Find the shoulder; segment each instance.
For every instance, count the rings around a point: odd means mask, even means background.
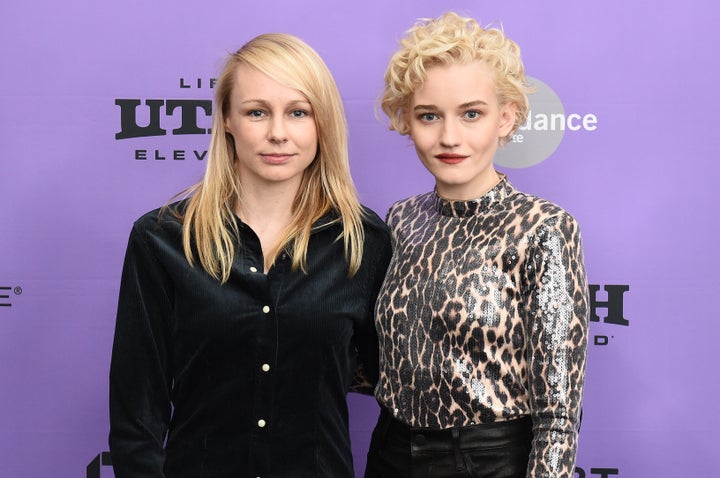
[[[150,237],[165,236],[182,230],[182,219],[187,203],[187,199],[182,201],[174,202],[147,212],[138,218],[133,224],[132,234],[146,239]]]
[[[546,199],[533,195],[514,190],[507,198],[506,206],[525,221],[541,224],[550,224],[560,222],[570,222],[576,224],[576,219],[567,211],[560,206]]]
[[[416,216],[424,212],[433,210],[435,203],[435,196],[434,192],[425,192],[427,193],[420,194],[396,201],[389,209],[387,215],[386,223],[391,224],[403,218],[412,217]]]
[[[507,199],[506,204],[510,214],[514,217],[512,222],[524,232],[539,239],[555,237],[567,242],[580,243],[580,227],[575,217],[559,205],[540,197],[518,191],[514,191]]]

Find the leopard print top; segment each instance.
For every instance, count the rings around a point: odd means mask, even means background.
[[[586,360],[588,296],[579,228],[573,217],[548,201],[519,192],[503,177],[493,189],[475,201],[447,201],[430,192],[393,204],[386,220],[393,234],[394,254],[376,306],[376,323],[380,339],[381,371],[375,396],[398,419],[413,427],[445,428],[495,422],[530,415],[533,421],[533,440],[527,477],[573,477]]]

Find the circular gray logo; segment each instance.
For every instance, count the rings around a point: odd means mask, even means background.
[[[496,151],[495,161],[498,165],[511,168],[525,168],[540,163],[545,160],[556,150],[563,138],[565,131],[566,122],[564,106],[557,95],[547,84],[533,77],[528,77],[528,81],[535,87],[535,92],[529,95],[530,110],[527,121],[514,134],[510,142]]]

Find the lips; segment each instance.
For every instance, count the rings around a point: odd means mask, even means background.
[[[456,164],[462,161],[468,157],[465,155],[447,153],[443,153],[435,156],[438,160],[446,164]]]
[[[284,153],[265,153],[260,155],[265,162],[271,164],[282,164],[288,161],[293,155]]]

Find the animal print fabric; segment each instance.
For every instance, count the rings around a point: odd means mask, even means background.
[[[493,189],[475,201],[447,201],[430,192],[395,203],[388,212],[387,222],[392,231],[394,254],[376,306],[376,323],[380,340],[380,380],[375,392],[379,402],[399,420],[413,427],[446,428],[496,422],[530,415],[533,422],[533,441],[527,477],[573,478],[586,361],[588,297],[580,232],[575,219],[561,208],[545,200],[519,192],[503,177]]]

